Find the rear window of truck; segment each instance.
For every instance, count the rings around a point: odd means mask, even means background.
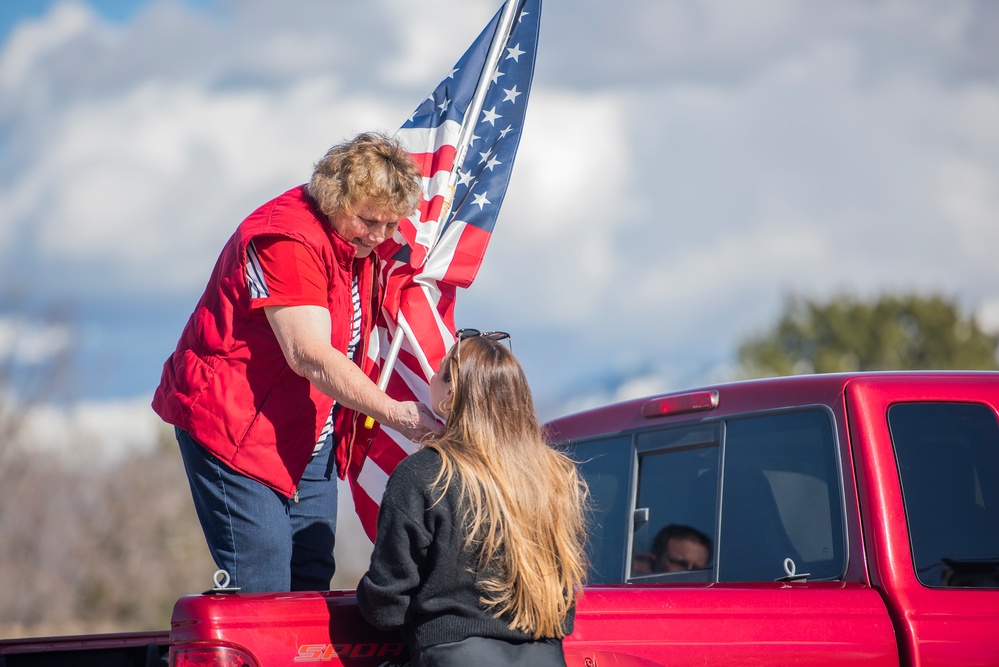
[[[999,425],[994,409],[982,404],[922,402],[892,405],[888,411],[888,420],[898,466],[916,575],[921,584],[928,587],[970,588],[999,588]]]
[[[650,429],[572,444],[572,452],[590,486],[593,507],[589,546],[592,583],[645,582],[763,582],[804,575],[811,580],[840,578],[845,570],[844,528],[837,446],[831,415],[823,408],[742,417],[671,428]]]

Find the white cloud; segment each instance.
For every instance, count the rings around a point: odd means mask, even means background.
[[[13,90],[28,84],[32,69],[37,66],[38,61],[58,51],[60,47],[68,41],[96,28],[94,15],[87,5],[79,2],[64,2],[55,6],[47,17],[41,20],[26,22],[13,32],[9,40],[0,51],[0,90]]]
[[[581,95],[541,90],[532,93],[528,117],[511,184],[482,270],[468,294],[480,304],[499,304],[509,322],[529,318],[536,325],[580,323],[592,317],[594,304],[604,295],[609,281],[628,258],[608,252],[614,236],[622,234],[622,218],[629,215],[629,202],[621,196],[633,168],[625,153],[624,130],[627,120],[620,105],[609,96]],[[530,300],[510,300],[510,294],[533,294]]]
[[[302,121],[298,128],[322,135],[319,119],[300,110],[327,106],[336,95],[305,81],[293,94],[276,100],[256,91],[212,94],[201,88],[149,83],[129,94],[76,110],[57,131],[57,147],[46,156],[49,163],[39,166],[39,171],[71,174],[59,189],[40,191],[32,210],[41,215],[40,252],[58,261],[73,260],[100,263],[114,279],[132,276],[131,289],[147,289],[158,284],[184,285],[186,271],[172,272],[170,268],[188,268],[172,259],[189,254],[212,261],[220,243],[249,208],[238,209],[246,194],[273,188],[274,193],[308,179],[311,161],[322,156],[314,141],[303,140],[311,133],[303,131],[298,141],[289,130],[270,123],[271,118],[292,115]],[[161,267],[155,274],[141,270],[152,264]]]
[[[999,88],[988,89],[976,86],[956,97],[954,115],[955,125],[952,150],[941,156],[938,163],[939,175],[936,193],[939,213],[942,219],[952,227],[965,255],[982,266],[995,267],[994,249],[999,247],[999,122]]]
[[[410,2],[383,3],[393,15],[392,20],[398,29],[393,38],[400,47],[397,57],[385,60],[380,66],[380,72],[390,84],[407,86],[431,73],[439,80],[448,74],[451,68],[492,17],[499,4],[487,2],[454,2],[450,0],[423,0],[418,3]],[[442,15],[448,17],[446,21],[441,20]]]
[[[2,316],[0,320],[0,363],[8,361],[18,364],[37,364],[45,362],[70,349],[73,342],[71,329],[67,325],[37,322],[20,316]]]
[[[17,441],[23,446],[58,453],[66,460],[76,465],[83,465],[112,461],[135,451],[148,451],[163,437],[172,437],[172,431],[169,431],[149,407],[149,396],[123,401],[82,402],[71,409],[47,405],[34,406],[25,413],[25,421]]]
[[[970,147],[983,147],[986,152],[994,155],[994,151],[999,150],[999,123],[995,122],[999,114],[999,90],[994,86],[972,86],[959,100],[960,110],[958,130],[963,130],[965,138]]]
[[[956,158],[942,163],[940,167],[939,202],[942,215],[952,226],[968,258],[994,266],[996,248],[999,248],[999,170],[993,169],[969,159]]]

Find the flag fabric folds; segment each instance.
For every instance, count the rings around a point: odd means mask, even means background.
[[[436,89],[418,107],[396,135],[422,168],[424,196],[417,213],[401,221],[398,233],[376,249],[384,261],[380,277],[386,293],[378,334],[367,352],[380,369],[394,337],[405,336],[386,389],[392,398],[429,403],[429,380],[454,340],[454,302],[457,288],[470,287],[480,267],[507,188],[520,138],[533,76],[540,21],[541,0],[507,0],[517,4],[508,37],[504,38],[497,64],[484,72],[494,37],[503,24],[502,7]],[[389,476],[397,463],[417,447],[397,432],[376,424],[371,430],[360,424],[347,472],[356,511],[369,538],[374,539],[378,506]],[[476,91],[481,80],[486,87],[479,111],[475,111]],[[470,139],[465,150],[459,141],[464,122]]]

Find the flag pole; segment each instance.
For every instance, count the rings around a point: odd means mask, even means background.
[[[489,80],[497,67],[505,44],[513,27],[516,10],[522,0],[505,0],[505,6],[493,38],[474,93],[464,117],[457,142],[457,150],[447,188],[447,195],[438,218],[439,223],[445,222],[452,206],[455,195],[459,169],[463,162],[471,141],[489,84]],[[383,392],[387,389],[391,374],[398,357],[404,337],[400,319],[397,323],[396,332],[380,372],[378,386]],[[444,231],[444,224],[440,224],[434,241],[424,262],[428,262]],[[365,420],[365,427],[371,429],[374,425],[374,417],[368,416]]]

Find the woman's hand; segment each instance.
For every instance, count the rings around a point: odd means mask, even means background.
[[[429,435],[441,435],[444,431],[444,426],[438,421],[429,407],[421,403],[411,402],[401,402],[400,407],[400,419],[395,423],[385,422],[385,426],[391,427],[413,442],[419,442]]]

